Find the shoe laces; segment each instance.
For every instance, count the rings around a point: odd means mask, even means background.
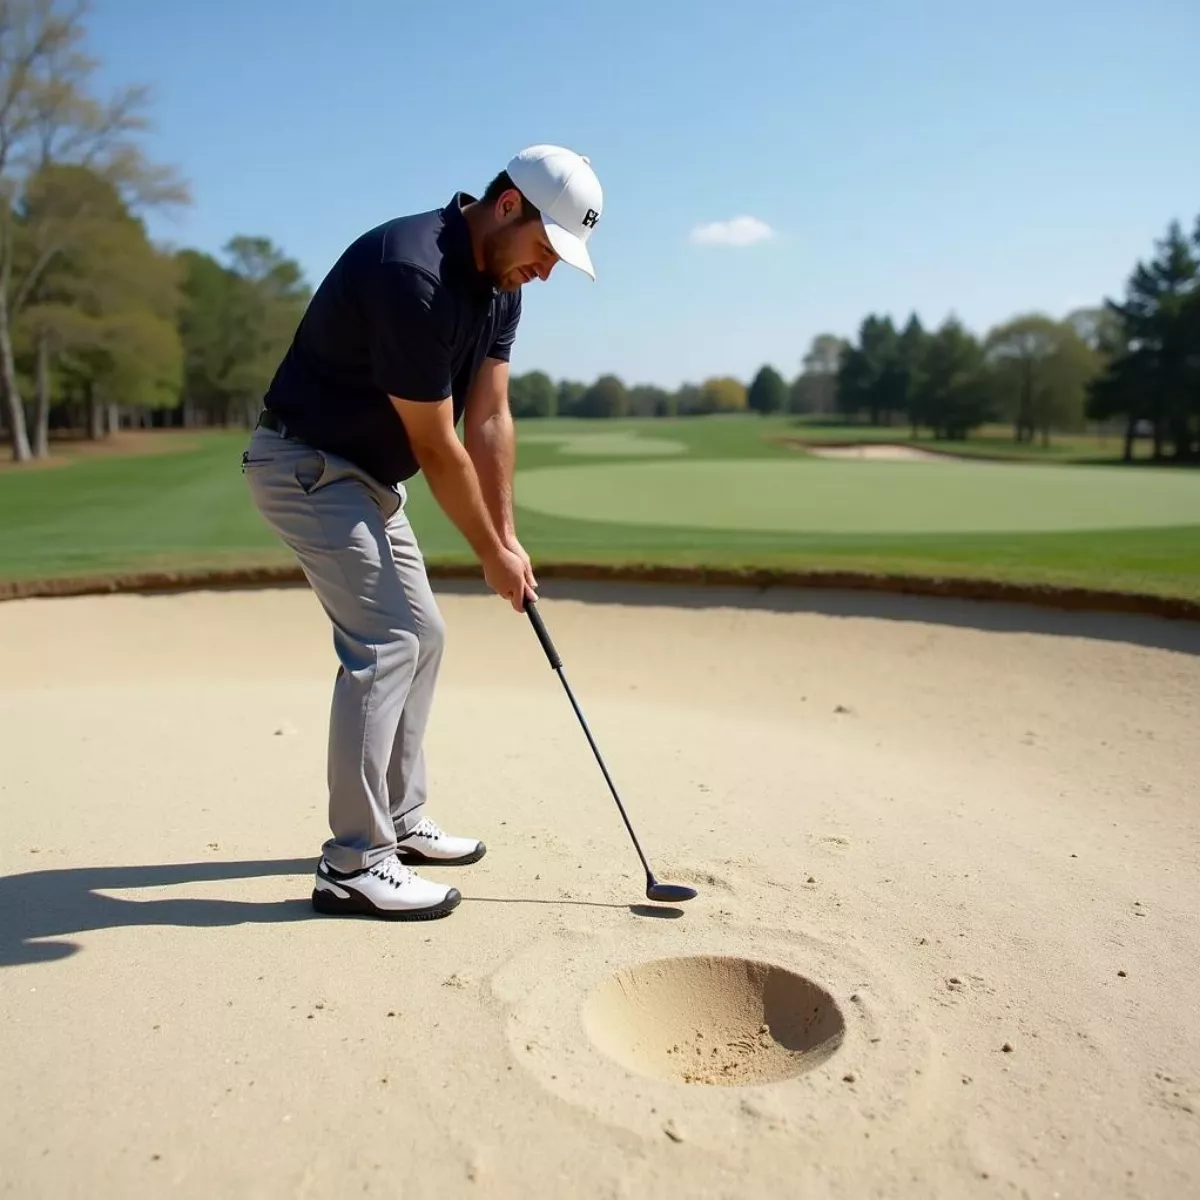
[[[401,863],[394,855],[383,860],[369,868],[369,873],[397,888],[409,883],[415,878],[415,871]]]
[[[435,841],[444,836],[446,836],[443,830],[433,821],[427,817],[422,818],[409,836],[420,836],[428,838]]]

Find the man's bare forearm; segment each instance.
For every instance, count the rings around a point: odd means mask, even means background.
[[[467,540],[482,562],[503,549],[503,538],[498,536],[472,459],[456,439],[449,439],[445,449],[432,453],[426,451],[421,466],[435,499]]]
[[[506,409],[495,413],[468,430],[466,445],[477,474],[482,495],[499,537],[504,543],[516,537],[513,510],[513,477],[515,466],[515,429],[510,412]]]

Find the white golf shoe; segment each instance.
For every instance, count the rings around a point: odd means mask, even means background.
[[[411,832],[403,838],[398,839],[397,854],[403,861],[444,865],[462,865],[476,862],[486,854],[486,847],[482,841],[449,835],[430,819],[424,816]]]
[[[365,869],[347,873],[336,871],[323,857],[318,865],[312,895],[312,905],[318,912],[334,915],[366,915],[395,920],[425,920],[446,916],[461,902],[461,895],[457,889],[427,881],[392,855]]]

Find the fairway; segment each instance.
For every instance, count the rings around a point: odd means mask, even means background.
[[[521,540],[538,564],[846,571],[995,580],[1023,584],[1076,586],[1200,598],[1200,473],[1184,470],[1036,462],[824,460],[798,453],[780,441],[795,425],[782,418],[626,422],[534,421],[521,424],[515,498]],[[89,577],[133,572],[284,566],[294,561],[251,504],[239,466],[247,434],[234,430],[152,435],[132,456],[109,453],[64,464],[61,469],[0,472],[0,581]],[[418,476],[408,486],[408,509],[430,565],[474,563],[469,547]],[[850,442],[852,431],[827,429],[821,433]]]
[[[564,518],[662,526],[774,532],[876,534],[1041,532],[1197,525],[1200,521],[1200,475],[1182,472],[988,463],[835,461],[694,461],[629,463],[543,468],[522,472],[517,483],[520,506]]]

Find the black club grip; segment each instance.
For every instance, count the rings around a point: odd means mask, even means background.
[[[562,660],[558,653],[537,609],[536,603],[527,598],[525,602],[525,609],[551,666],[556,670],[562,667]]]

